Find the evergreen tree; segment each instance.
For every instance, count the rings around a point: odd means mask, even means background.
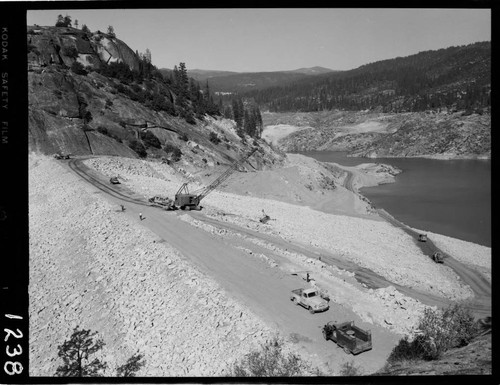
[[[81,30],[87,34],[91,34],[91,33],[90,29],[85,25],[87,24],[83,24],[82,27],[82,29]]]
[[[80,330],[76,326],[69,340],[65,341],[62,345],[58,346],[58,356],[63,359],[64,364],[57,368],[55,375],[61,377],[87,377],[89,376],[98,377],[102,376],[107,364],[95,357],[92,361],[90,357],[101,350],[105,344],[102,339],[93,340],[97,332],[90,333],[90,330]]]
[[[144,55],[144,57],[145,61],[149,63],[152,63],[152,57],[151,52],[147,47]]]
[[[78,28],[78,26],[79,24],[77,19],[75,19],[74,26],[77,30]]]
[[[68,15],[67,14],[64,18],[61,14],[59,16],[58,14],[57,20],[55,26],[58,27],[71,27],[72,25],[71,17]],[[77,23],[76,24],[77,26]]]
[[[240,115],[240,111],[238,101],[237,99],[233,99],[232,102],[232,117],[234,121],[235,121],[238,128],[241,127],[243,118],[244,117]]]
[[[115,37],[116,37],[114,30],[114,27],[110,25],[108,27],[107,34],[114,38]]]
[[[64,18],[64,26],[67,27],[71,27],[72,21],[71,22],[71,17],[68,15],[67,14]]]

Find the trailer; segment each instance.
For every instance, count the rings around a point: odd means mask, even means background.
[[[344,350],[345,354],[351,354],[355,355],[372,349],[372,339],[370,330],[364,330],[354,325],[354,321],[350,321],[338,324],[334,321],[330,321],[323,328],[322,333],[326,341],[331,340]]]

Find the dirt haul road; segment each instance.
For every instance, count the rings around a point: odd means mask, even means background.
[[[83,165],[78,160],[69,162],[70,168],[83,178],[103,192],[105,196],[118,205],[125,204],[127,209],[125,214],[136,218],[139,224],[151,230],[214,278],[230,293],[284,335],[292,338],[311,361],[317,365],[325,364],[326,369],[337,369],[341,363],[352,359],[365,373],[369,373],[381,367],[400,336],[376,325],[362,322],[357,315],[347,307],[331,303],[330,311],[312,315],[302,308],[293,306],[289,299],[289,293],[294,288],[308,286],[300,277],[290,275],[279,269],[273,269],[264,261],[251,257],[246,250],[252,249],[255,255],[259,250],[244,239],[227,239],[196,228],[184,220],[188,215],[183,212],[166,212],[160,209],[151,207],[140,197],[121,185],[110,185],[107,179]],[[321,327],[329,320],[340,320],[354,319],[358,325],[371,329],[374,342],[374,349],[356,357],[346,355],[332,343],[324,341],[321,335]],[[191,212],[189,217],[211,225],[220,230],[230,230],[272,243],[281,248],[291,250],[313,258],[322,257],[323,261],[339,265],[343,262],[325,252],[306,250],[302,246],[297,245],[230,224],[217,221],[198,212]],[[374,287],[384,287],[391,284],[371,271],[350,266],[344,262],[343,268],[354,271],[358,279]],[[411,289],[396,287],[401,291],[428,304],[443,306],[447,304],[446,300],[416,292]],[[139,222],[139,212],[146,218]]]
[[[422,251],[426,255],[430,258],[434,252],[441,252],[444,260],[443,264],[453,269],[464,283],[470,287],[474,294],[474,298],[465,303],[473,312],[477,318],[483,318],[491,316],[491,284],[478,272],[468,268],[449,254],[440,249],[428,238],[426,242],[422,242],[418,241],[420,233],[399,221],[382,209],[378,209],[377,212],[381,217],[394,226],[401,229],[413,237],[415,243]],[[446,302],[440,299],[431,297],[427,295],[422,296],[401,286],[396,286],[398,290],[427,304],[441,306],[446,305]],[[354,184],[356,176],[352,171],[345,170],[347,174],[344,182],[344,186],[355,194],[359,194]]]
[[[186,213],[179,211],[166,211],[150,206],[131,191],[121,185],[111,185],[107,179],[82,164],[77,159],[69,162],[69,167],[81,177],[104,193],[105,197],[118,206],[123,203],[126,208],[125,214],[137,218],[138,225],[146,227],[155,233],[197,266],[214,278],[233,296],[271,326],[275,327],[284,336],[290,337],[304,354],[304,358],[329,371],[338,371],[339,366],[345,362],[353,360],[367,374],[379,369],[384,363],[390,352],[401,336],[379,326],[364,322],[353,312],[346,307],[331,303],[330,309],[323,313],[310,314],[307,310],[293,304],[290,300],[290,290],[309,285],[300,278],[270,267],[266,262],[249,256],[248,252],[242,251],[241,247],[250,248],[244,240],[231,242],[197,228],[178,218]],[[357,356],[347,355],[331,341],[324,341],[320,328],[327,322],[332,320],[355,320],[357,325],[371,330],[375,342],[372,350]],[[192,212],[193,216],[201,216],[204,214]],[[145,219],[140,222],[139,212]]]

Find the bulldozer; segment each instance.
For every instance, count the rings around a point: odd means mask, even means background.
[[[232,173],[258,150],[257,146],[239,160],[235,161],[227,170],[209,185],[203,188],[190,193],[188,187],[188,183],[183,183],[175,195],[174,205],[182,210],[201,210],[200,201],[227,179]]]
[[[158,195],[148,199],[152,207],[153,206],[162,208],[166,210],[171,210],[175,209],[175,207],[173,203],[173,200],[167,197],[159,195]]]

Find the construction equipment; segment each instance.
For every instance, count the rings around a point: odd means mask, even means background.
[[[153,197],[148,200],[151,204],[153,206],[162,208],[166,210],[174,210],[175,208],[173,200],[167,197],[158,195]]]
[[[422,242],[426,242],[427,240],[427,235],[425,234],[419,234],[419,236],[418,240]]]
[[[183,210],[201,210],[200,201],[212,191],[225,181],[232,173],[258,150],[258,148],[253,148],[252,150],[239,160],[234,162],[227,170],[209,185],[203,188],[190,193],[188,189],[188,183],[184,183],[179,189],[175,195],[174,206]]]
[[[69,154],[63,155],[65,154],[60,154],[56,153],[55,155],[54,153],[54,158],[59,160],[63,159],[67,160],[70,159],[70,155]]]
[[[432,258],[435,263],[444,263],[444,261],[442,253],[438,251],[437,250],[434,254],[433,252]]]
[[[113,184],[121,184],[118,179],[118,177],[111,177],[110,179],[110,183]]]
[[[368,350],[372,350],[372,339],[370,330],[364,330],[354,325],[354,321],[350,321],[338,324],[332,321],[324,325],[322,332],[325,340],[331,340],[336,343],[339,347],[343,348],[345,353],[355,355]]]

